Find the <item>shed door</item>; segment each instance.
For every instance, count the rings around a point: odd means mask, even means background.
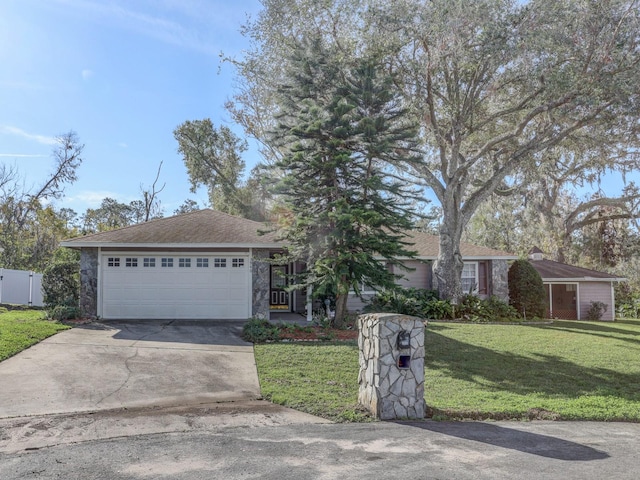
[[[550,304],[551,311],[549,315],[553,318],[566,319],[577,319],[577,284],[552,284],[548,285],[545,285],[548,299],[551,294]]]
[[[102,318],[109,319],[244,319],[249,317],[250,301],[249,262],[247,256],[175,255],[129,255],[103,255],[101,260],[102,272]]]

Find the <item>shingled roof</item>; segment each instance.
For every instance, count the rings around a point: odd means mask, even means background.
[[[413,246],[407,247],[411,250],[418,251],[418,257],[424,259],[436,259],[439,252],[439,237],[434,235],[416,231],[407,232],[407,241],[413,243]],[[483,259],[487,259],[499,257],[505,257],[502,259],[510,259],[515,261],[518,257],[503,251],[461,242],[460,247],[460,252],[463,258]]]
[[[543,259],[541,260],[534,260],[530,262],[544,280],[553,281],[565,280],[584,281],[622,281],[627,280],[607,273],[584,268],[570,265],[550,260]]]
[[[230,215],[209,209],[204,209],[190,213],[159,219],[114,230],[74,238],[61,242],[62,246],[74,248],[87,247],[170,247],[187,246],[200,247],[224,246],[274,248],[282,247],[283,243],[277,242],[274,232],[262,235],[258,232],[266,229],[265,224]],[[411,249],[418,252],[418,257],[424,259],[436,259],[439,251],[439,237],[421,232],[409,232],[406,239],[415,244]],[[462,256],[466,258],[483,259],[501,257],[505,259],[516,259],[517,257],[505,252],[462,242],[460,247]]]
[[[544,259],[544,252],[535,245],[529,252],[529,260],[533,266],[538,272],[543,280],[548,281],[626,281],[626,278],[619,278],[613,275],[607,273],[589,269],[570,265],[550,260]]]
[[[153,245],[170,246],[187,245],[210,246],[233,246],[278,247],[274,234],[259,235],[260,230],[265,230],[265,224],[208,209],[204,209],[185,214],[159,219],[114,230],[79,237],[64,241],[61,245],[67,247],[130,246],[148,246]]]

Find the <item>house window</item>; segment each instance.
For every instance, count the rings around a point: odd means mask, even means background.
[[[215,258],[214,261],[214,267],[217,268],[226,268],[226,258]]]
[[[191,259],[189,258],[179,258],[179,262],[178,266],[181,268],[190,268],[191,266]]]
[[[196,265],[196,267],[201,268],[208,268],[209,266],[209,259],[207,258],[197,258]]]
[[[138,258],[134,257],[126,257],[125,264],[126,267],[137,267],[138,265]]]
[[[143,267],[155,267],[156,265],[156,259],[154,258],[149,258],[145,257],[144,259],[143,257]]]
[[[461,279],[461,288],[463,294],[472,293],[478,293],[478,262],[464,262],[463,269]]]
[[[233,258],[232,261],[232,268],[240,268],[244,267],[244,259],[242,258]]]
[[[173,267],[173,258],[169,257],[167,258],[162,258],[161,261],[161,266],[164,267]]]
[[[118,257],[108,257],[108,266],[111,267],[119,267],[120,265],[120,258]]]

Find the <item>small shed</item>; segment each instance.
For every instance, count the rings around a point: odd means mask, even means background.
[[[586,320],[588,312],[593,302],[599,301],[606,305],[606,310],[602,316],[602,320],[611,321],[615,320],[615,304],[614,283],[627,280],[607,273],[566,264],[545,259],[544,254],[539,248],[535,247],[529,252],[529,259],[542,278],[547,297],[547,314],[549,318]]]

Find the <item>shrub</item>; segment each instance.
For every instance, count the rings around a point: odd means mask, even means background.
[[[637,319],[640,318],[640,291],[634,288],[627,282],[622,282],[615,285],[615,289],[616,309],[617,313],[620,317]]]
[[[618,315],[623,318],[629,318],[636,319],[640,318],[640,297],[630,302],[618,305],[617,312]]]
[[[498,322],[512,321],[520,318],[518,312],[511,306],[497,297],[493,296],[486,299],[482,299],[474,295],[464,295],[455,310],[456,317],[468,321],[482,323],[497,321]]]
[[[275,325],[263,318],[257,317],[253,317],[243,326],[242,337],[245,341],[255,343],[264,343],[270,341],[277,341],[280,337],[280,329]]]
[[[544,317],[546,308],[545,299],[546,294],[542,280],[539,274],[529,261],[520,259],[514,262],[509,269],[508,274],[509,302],[516,310],[520,315],[534,317]]]
[[[474,322],[482,321],[485,317],[481,300],[479,297],[471,294],[462,295],[458,304],[454,307],[454,311],[453,313],[455,318]]]
[[[80,288],[79,271],[79,266],[77,261],[69,260],[51,263],[45,270],[42,281],[42,288],[44,296],[44,303],[48,313],[49,317],[60,320],[79,317],[79,292]],[[53,318],[55,317],[66,317],[64,318]]]
[[[462,297],[458,305],[454,306],[447,300],[437,300],[437,292],[429,290],[413,289],[397,289],[378,291],[364,311],[389,312],[416,316],[421,318],[438,320],[456,318],[474,322],[505,321],[512,321],[519,318],[518,312],[514,308],[498,298],[493,296],[487,299],[482,299],[474,295],[469,294]]]
[[[498,320],[512,320],[520,317],[518,311],[512,306],[508,303],[495,296],[492,296],[484,300],[487,310],[492,317]]]
[[[380,289],[374,296],[364,310],[367,312],[390,312],[409,315],[417,315],[419,310],[419,304],[417,300],[408,295],[406,290],[400,289]]]
[[[424,315],[433,312],[434,309],[447,309],[441,303],[437,304],[432,307],[427,306],[432,302],[439,302],[437,292],[431,290],[411,288],[408,289],[399,288],[395,289],[383,289],[377,292],[370,302],[364,309],[368,312],[389,312],[426,318],[434,318]]]
[[[432,319],[436,320],[443,319],[448,319],[452,318],[453,313],[453,309],[450,301],[446,300],[432,300],[427,302],[423,305],[422,312],[422,317],[426,319]]]
[[[61,321],[73,319],[80,317],[80,312],[79,308],[74,306],[57,305],[47,309],[47,316],[50,320]]]
[[[606,312],[608,307],[605,303],[598,301],[592,301],[589,309],[587,312],[587,320],[597,321],[602,319],[602,315]]]

